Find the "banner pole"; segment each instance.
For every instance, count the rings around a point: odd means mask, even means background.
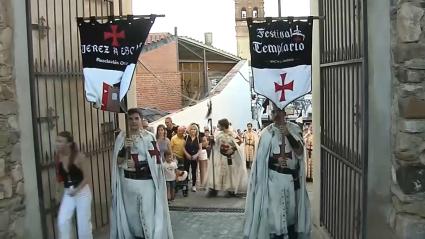
[[[160,14],[142,15],[122,15],[122,14],[119,16],[97,16],[81,17],[77,17],[77,19],[86,20],[93,20],[91,19],[100,20],[108,20],[112,18],[113,19],[117,20],[126,19],[130,16],[134,19],[146,18],[147,19],[152,18],[165,17],[165,14]]]
[[[217,190],[215,188],[215,170],[214,155],[214,151],[215,150],[211,149],[212,168],[213,178],[213,190]],[[210,120],[210,130],[211,134],[213,137],[213,141],[214,145],[212,145],[214,148],[215,144],[215,139],[213,133],[213,129],[212,118],[208,119]]]
[[[278,16],[280,19],[281,15],[281,0],[278,0]]]

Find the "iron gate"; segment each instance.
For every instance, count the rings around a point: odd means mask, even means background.
[[[78,28],[76,22],[76,17],[101,16],[112,15],[114,7],[112,0],[27,0],[27,20],[29,28],[28,35],[30,52],[31,82],[31,94],[36,154],[36,163],[44,238],[56,238],[58,235],[56,227],[56,218],[60,199],[55,191],[61,186],[56,182],[55,173],[55,165],[53,157],[55,137],[57,133],[66,130],[72,133],[76,142],[90,161],[91,169],[91,185],[93,197],[92,206],[92,218],[93,230],[108,224],[109,218],[110,192],[110,161],[114,138],[114,131],[117,126],[117,118],[115,114],[99,111],[93,108],[85,101]]]
[[[326,17],[325,21],[321,24],[321,63],[320,67],[321,81],[321,200],[320,222],[332,238],[342,239],[365,238],[365,229],[366,203],[365,196],[367,192],[367,113],[368,109],[367,100],[367,60],[366,8],[365,0],[324,0],[319,2],[320,14]]]

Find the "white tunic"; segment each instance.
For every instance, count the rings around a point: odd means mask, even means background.
[[[247,183],[247,174],[245,161],[243,156],[242,149],[236,142],[231,132],[225,133],[221,131],[216,135],[215,140],[215,144],[213,148],[213,157],[208,164],[208,175],[207,184],[209,188],[217,190],[225,191],[229,191],[237,193],[246,191]],[[236,150],[231,157],[231,165],[229,165],[227,156],[220,153],[220,147],[223,143],[228,144],[232,147],[236,147]]]
[[[280,152],[281,134],[278,128],[271,124],[262,131],[259,141],[258,149],[251,173],[250,181],[248,187],[247,199],[245,212],[246,216],[244,231],[244,238],[253,239],[263,238],[265,239],[270,238],[270,234],[283,235],[287,234],[287,227],[291,225],[295,225],[295,230],[298,235],[298,239],[310,239],[311,222],[310,204],[305,186],[304,155],[298,156],[292,153],[292,160],[287,161],[288,167],[299,169],[300,188],[294,192],[293,180],[292,175],[282,174],[269,169],[269,159],[272,153],[277,154]],[[302,143],[302,140],[299,127],[289,122],[287,125],[290,133],[296,140]],[[286,147],[290,142],[286,142]],[[287,146],[286,151],[290,150]]]
[[[152,156],[148,150],[153,150],[154,148],[152,141],[156,141],[154,135],[146,131],[142,131],[140,139],[136,140],[135,148],[139,156],[139,161],[147,161],[152,175],[152,180],[141,180],[129,179],[124,177],[124,168],[127,168],[125,163],[118,168],[117,161],[118,153],[122,148],[124,144],[125,133],[121,132],[117,137],[114,149],[112,175],[112,189],[111,222],[110,239],[131,239],[135,237],[141,237],[153,239],[173,239],[166,195],[165,179],[161,160],[156,160],[156,156]]]

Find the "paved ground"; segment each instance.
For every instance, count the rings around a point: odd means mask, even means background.
[[[238,198],[229,198],[224,195],[224,193],[220,193],[215,197],[206,197],[207,191],[199,191],[193,192],[190,191],[188,197],[183,197],[180,191],[176,196],[175,201],[170,203],[170,208],[177,207],[182,207],[205,208],[217,208],[215,207],[224,208],[233,208],[233,209],[237,208],[244,209],[245,205],[245,198],[240,197]]]
[[[245,198],[228,198],[221,194],[213,198],[206,197],[206,191],[199,191],[195,193],[190,191],[188,197],[183,197],[181,192],[176,196],[176,200],[170,204],[170,213],[174,237],[176,239],[198,239],[229,238],[227,239],[241,238],[243,228],[244,214],[241,213],[245,206]],[[98,230],[95,234],[94,239],[105,239],[109,238],[108,227],[102,230]],[[315,230],[313,232],[312,239],[320,238]],[[309,195],[311,196],[312,186],[311,183],[308,187]],[[229,212],[222,212],[224,211],[231,211]]]
[[[211,239],[216,238],[227,239],[241,238],[244,219],[244,213],[233,213],[189,212],[171,212],[171,219],[173,228],[174,238],[179,239],[199,239]]]

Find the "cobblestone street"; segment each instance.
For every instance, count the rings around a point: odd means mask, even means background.
[[[210,198],[206,196],[206,191],[200,191],[196,192],[189,192],[189,197],[183,197],[180,191],[176,196],[176,200],[170,204],[170,214],[173,232],[175,239],[203,239],[224,238],[233,239],[242,238],[242,234],[244,219],[243,210],[245,206],[245,198],[227,198],[221,193],[216,197]],[[109,238],[109,233],[108,228],[95,232],[95,239],[105,239]],[[312,190],[312,184],[308,184],[307,187],[311,200],[313,199]],[[313,229],[312,239],[321,238],[316,233],[315,229]]]
[[[241,238],[244,218],[244,213],[230,213],[208,212],[183,212],[173,211],[170,213],[174,234],[174,238],[178,239],[183,238],[189,239],[193,238],[206,239],[218,238],[227,239]]]
[[[170,214],[174,237],[176,239],[196,239],[229,238],[227,239],[241,238],[244,219],[243,211],[245,204],[245,198],[227,198],[219,194],[217,197],[211,198],[206,197],[206,191],[199,191],[195,193],[190,191],[188,197],[183,197],[181,193],[177,194],[175,202],[170,204]],[[105,239],[109,238],[109,233],[108,228],[95,232],[95,239]]]

